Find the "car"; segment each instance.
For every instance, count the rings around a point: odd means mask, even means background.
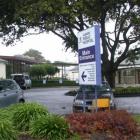
[[[32,83],[30,78],[29,75],[25,74],[11,74],[12,79],[14,79],[19,85],[22,89],[32,88],[31,87],[31,83]]]
[[[100,85],[83,85],[85,86],[81,85],[80,87],[77,91],[77,93],[73,101],[73,112],[81,112],[85,111],[88,112],[92,111],[93,103],[93,101],[98,101],[94,99],[98,98],[96,99],[107,99],[109,102],[109,108],[113,109],[117,108],[116,107],[114,100],[114,96],[112,91],[108,83],[106,82],[104,82]],[[85,94],[83,94],[83,89],[85,92]],[[96,95],[95,92],[95,88],[96,90]]]
[[[24,93],[23,91],[15,81],[11,79],[2,79],[4,80],[0,80],[0,107],[5,107],[10,105],[13,104],[20,102],[24,103],[25,102]]]

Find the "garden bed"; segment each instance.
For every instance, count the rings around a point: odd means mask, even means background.
[[[8,107],[9,108],[0,109],[0,139],[7,140],[139,140],[140,136],[140,116],[133,116],[127,112],[123,110],[103,111],[96,112],[92,113],[75,113],[69,114],[65,116],[62,116],[51,114],[48,111],[44,106],[34,103],[27,103],[23,104],[19,104]],[[16,137],[18,133],[18,138]]]

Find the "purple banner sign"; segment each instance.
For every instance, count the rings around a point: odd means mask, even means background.
[[[84,49],[79,49],[79,63],[84,63],[91,62],[95,61],[95,46],[90,46],[92,47],[82,48]]]

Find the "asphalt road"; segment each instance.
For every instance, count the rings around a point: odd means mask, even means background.
[[[65,96],[64,94],[68,91],[75,89],[77,88],[75,87],[61,87],[57,88],[40,88],[25,90],[25,98],[27,102],[36,102],[44,105],[48,107],[49,112],[61,115],[72,113],[72,104],[74,97],[72,96]],[[115,98],[115,101],[118,109],[125,109],[129,112],[133,113],[137,113],[140,114],[140,97],[130,97],[124,98],[125,97],[121,98]]]
[[[72,112],[72,106],[73,98],[75,97],[71,96],[65,96],[64,94],[70,90],[76,89],[73,87],[69,88],[65,87],[61,87],[59,88],[41,88],[25,90],[25,97],[26,101],[32,102],[36,102],[44,105],[47,106],[48,110],[52,113],[63,115],[64,114],[68,114]]]

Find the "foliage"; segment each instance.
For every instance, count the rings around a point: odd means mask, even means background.
[[[2,2],[1,11],[1,32],[3,32],[2,37],[7,33],[9,38],[12,42],[16,38],[18,39],[24,35],[30,34],[29,28],[33,28],[38,33],[51,31],[58,36],[63,39],[66,49],[70,48],[74,51],[78,51],[78,40],[76,34],[78,32],[88,28],[96,24],[100,24],[101,30],[102,49],[103,51],[102,57],[103,67],[103,73],[111,86],[114,86],[115,79],[115,73],[120,63],[124,60],[130,56],[130,52],[134,55],[139,54],[140,48],[138,44],[140,36],[140,19],[139,15],[140,9],[140,5],[138,0],[133,1],[129,0],[106,0],[92,0],[88,1],[82,0],[78,1],[56,0],[44,0],[32,1],[34,0],[19,1],[11,0],[13,1],[5,0],[8,2]]]
[[[140,87],[129,87],[125,88],[121,87],[117,87],[116,89],[115,87],[114,95],[117,96],[121,95],[124,96],[122,95],[127,96],[132,95],[132,96],[136,95],[134,96],[139,95],[140,95]]]
[[[59,116],[53,115],[48,115],[47,117],[45,116],[39,118],[39,119],[34,121],[31,127],[31,134],[36,137],[44,139],[46,138],[48,140],[66,140],[64,139],[68,138],[69,130],[68,132],[69,128],[68,123],[66,122],[64,118]]]
[[[37,50],[31,49],[27,51],[22,55],[32,57],[34,58],[36,62],[41,63],[46,61],[44,57],[43,58],[42,53]]]
[[[55,66],[54,66],[51,64],[44,64],[44,68],[45,68],[46,75],[51,76],[55,75],[58,71],[59,73],[59,69]]]
[[[78,83],[77,85],[75,81],[70,81],[64,80],[62,84],[59,83],[59,80],[49,80],[45,83],[47,84],[45,84],[44,85],[42,80],[32,80],[32,87],[52,87],[65,86],[78,86]]]
[[[44,77],[46,74],[45,69],[42,64],[37,64],[39,65],[34,65],[30,68],[29,72],[31,76],[37,78],[37,79],[41,79],[43,75]]]
[[[51,64],[37,64],[39,65],[34,65],[31,67],[29,72],[32,77],[36,78],[37,76],[37,79],[42,79],[43,76],[52,76],[56,74],[58,71],[59,73],[59,69]]]
[[[16,111],[18,107],[21,107],[19,106],[23,104],[19,103],[16,103],[18,104],[14,104],[7,107],[3,108],[0,109],[0,119],[5,120],[7,120],[11,122],[13,117],[14,112]]]
[[[21,16],[26,22],[26,26],[35,27],[39,27],[40,31],[51,31],[63,39],[66,47],[66,49],[70,48],[74,51],[78,51],[78,41],[76,36],[77,32],[92,26],[94,24],[101,24],[101,35],[103,50],[102,58],[103,64],[103,70],[104,74],[112,87],[114,83],[114,75],[120,63],[129,56],[130,49],[133,54],[139,54],[139,48],[137,44],[139,40],[140,35],[138,31],[139,31],[139,11],[140,9],[137,1],[130,1],[124,0],[114,1],[110,0],[106,1],[101,0],[83,1],[85,0],[68,2],[65,0],[57,0],[57,6],[55,1],[46,0],[32,1],[30,0],[26,2],[23,2],[21,6],[19,4],[19,9],[17,9],[17,16]],[[113,26],[112,28],[108,28],[107,25],[110,22]],[[131,47],[133,43],[135,43],[136,47]]]
[[[3,140],[17,140],[17,133],[16,132],[12,126],[12,124],[8,121],[4,120],[4,122],[1,118],[0,120],[0,139]]]
[[[136,122],[140,124],[140,115],[138,114],[134,114],[133,117]]]
[[[96,132],[104,133],[105,132],[109,138],[110,135],[113,138],[111,139],[115,138],[115,140],[119,140],[120,136],[123,139],[128,140],[137,134],[137,126],[131,115],[125,111],[118,110],[120,111],[111,111],[92,113],[83,113],[69,114],[71,115],[67,116],[67,120],[70,124],[70,127],[72,132],[76,132],[79,134],[84,134],[82,135],[88,134],[92,134]]]
[[[35,103],[23,103],[25,104],[21,104],[16,110],[13,115],[12,122],[13,120],[13,125],[19,130],[23,131],[27,131],[29,130],[31,121],[32,121],[43,115],[47,115],[48,113],[47,109],[46,108],[46,107],[40,105]]]

